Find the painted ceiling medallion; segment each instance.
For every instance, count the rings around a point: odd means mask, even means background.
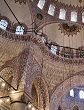
[[[67,35],[69,36],[72,35],[70,36],[77,35],[77,32],[80,32],[81,27],[75,24],[70,24],[70,25],[66,23],[61,23],[63,24],[59,24],[59,31],[60,29],[63,34],[64,32],[64,35]]]
[[[15,0],[15,3],[18,2],[21,4],[23,3],[26,4],[26,0]]]

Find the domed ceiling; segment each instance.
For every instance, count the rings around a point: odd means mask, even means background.
[[[65,46],[69,47],[76,48],[83,46],[84,46],[84,28],[80,27],[82,26],[77,25],[77,27],[72,25],[73,26],[69,26],[71,27],[65,26],[68,28],[64,28],[62,24],[58,23],[50,23],[52,24],[44,25],[43,29],[42,27],[43,34],[44,32],[47,36],[49,42],[54,42],[58,44],[58,45]],[[69,68],[72,68],[71,71],[71,72],[74,71],[73,74],[77,73],[79,71],[84,69],[83,66],[78,68],[78,65],[73,67],[75,67],[75,71],[74,68],[70,67],[66,65],[66,68],[65,65],[61,66],[62,65],[59,61],[57,64],[57,62],[53,64],[53,62],[49,62],[52,60],[47,60],[47,58],[44,58],[45,62],[44,64],[45,66],[43,72],[44,74],[45,72],[45,78],[47,78],[47,84],[49,84],[49,89],[53,89],[53,87],[57,84],[62,81],[63,75],[64,74],[65,78],[66,79],[70,73]],[[26,44],[24,46],[24,42],[18,41],[18,42],[7,39],[2,38],[2,35],[0,35],[0,54],[1,52],[0,59],[0,66],[4,65],[6,61],[7,61],[19,56],[19,54],[26,48],[30,46]],[[25,5],[23,1],[19,0],[6,0],[8,4],[20,22],[25,23],[28,27],[32,26],[31,13],[29,9],[29,7],[27,3]],[[5,16],[9,18],[12,23],[17,23],[17,22],[13,15],[8,8],[5,3],[4,0],[1,0],[0,5],[0,12],[2,16]],[[40,59],[39,60],[40,64],[42,62],[40,58],[41,58],[41,53],[40,49],[38,50],[37,46],[32,45],[33,44],[33,42],[31,47],[33,52],[35,56],[34,58]],[[67,32],[69,33],[69,32],[73,33],[73,37],[72,35],[68,35]],[[63,2],[64,0],[60,2],[64,3]],[[45,70],[47,70],[47,74],[46,72]],[[54,75],[54,79],[53,81],[53,77]],[[66,0],[66,4],[67,2],[67,0]],[[22,4],[18,4],[21,3],[23,3]],[[17,3],[14,2],[16,1]],[[51,78],[50,80],[48,79]],[[19,2],[17,1],[21,1]],[[62,23],[64,23],[63,21]],[[74,26],[74,30],[73,28]],[[74,32],[75,30],[75,34]],[[37,35],[36,37],[38,37]],[[59,65],[60,63],[60,67]],[[56,65],[56,69],[55,67]],[[64,68],[65,66],[65,70]],[[41,11],[42,13],[42,10]],[[33,15],[32,16],[33,18]],[[40,21],[41,23],[41,20]],[[36,56],[37,55],[39,56]],[[64,73],[65,72],[65,75]],[[59,74],[56,74],[57,73]]]
[[[41,13],[42,17],[43,15],[43,20],[39,20],[39,24],[38,22],[39,25],[41,21],[45,24],[40,24],[43,25],[43,33],[45,33],[47,35],[48,39],[50,42],[54,42],[61,46],[64,46],[74,48],[78,48],[82,46],[84,46],[83,38],[84,34],[83,22],[82,21],[83,16],[82,15],[82,10],[80,13],[79,9],[81,10],[83,7],[84,3],[81,2],[84,2],[84,1],[78,0],[80,1],[76,0],[73,0],[75,1],[71,0],[67,1],[68,0],[57,0],[55,1],[60,2],[60,5],[59,3],[58,3],[54,5],[55,7],[54,6],[55,11],[54,9],[54,13],[53,15],[49,15],[49,12],[48,14],[50,4],[54,3],[54,0],[50,2],[50,0],[48,5],[47,6],[48,1],[49,0],[45,0],[47,1],[45,4],[43,8],[44,9],[38,9],[39,8],[38,5],[35,5],[38,7],[36,8],[41,11],[37,11],[37,13]],[[65,19],[60,19],[59,17],[60,13],[60,9],[62,9],[62,8],[66,10]],[[75,15],[74,13],[74,18],[76,18],[76,16],[77,13],[77,17],[76,21],[71,20],[72,18],[72,11],[76,11],[76,13]],[[79,6],[79,7],[81,6],[82,8],[74,8],[74,6]],[[61,4],[61,3],[65,4],[68,6],[66,6]],[[37,4],[39,0],[38,0],[36,4]],[[51,12],[53,12],[52,9]],[[81,21],[81,25],[80,23]]]
[[[32,22],[31,21],[31,14],[27,3],[25,4],[21,4],[20,6],[19,2],[17,3],[16,4],[14,0],[6,0],[6,1],[13,12],[17,18],[19,22],[24,23],[29,27],[30,26]],[[17,22],[15,18],[5,3],[4,0],[1,0],[0,3],[0,13],[1,15],[6,17],[9,18],[12,23],[17,23]]]
[[[72,34],[73,32],[73,36],[71,35],[68,36],[67,32],[64,32],[69,30],[66,30],[62,27],[59,26],[62,25],[58,23],[54,23],[52,24],[47,25],[43,28],[43,32],[48,36],[48,40],[51,40],[49,41],[54,42],[61,46],[64,46],[73,48],[77,48],[83,46],[84,46],[84,36],[83,38],[84,34],[84,28],[80,27],[81,26],[77,26],[81,28],[78,30],[80,31],[76,32],[76,35],[73,30]]]
[[[2,35],[0,35],[0,66],[1,66],[8,60],[10,60],[15,57],[19,55],[20,52],[22,52],[22,49],[23,51],[26,45],[24,45],[24,43],[19,42],[21,41],[17,42],[7,39],[2,38]],[[14,0],[6,0],[6,1],[15,15],[19,21],[20,22],[26,24],[26,26],[29,28],[30,27],[32,22],[31,19],[31,14],[29,9],[28,4],[21,4],[20,6],[19,2],[17,3],[16,4]],[[5,0],[1,0],[0,3],[0,14],[3,18],[3,16],[8,18],[13,24],[18,23],[17,21],[7,6],[4,1]]]
[[[47,35],[48,39],[50,42],[54,42],[61,46],[64,46],[74,48],[78,48],[82,46],[84,46],[84,36],[83,38],[84,34],[84,30],[83,26],[80,26],[74,23],[74,25],[69,26],[63,25],[63,20],[62,23],[52,23],[45,26],[45,25],[44,23],[43,29],[43,33]],[[19,21],[19,22],[24,23],[26,24],[29,29],[32,25],[31,26],[32,22],[31,18],[33,17],[33,13],[31,17],[31,10],[29,9],[29,5],[26,0],[26,4],[25,5],[25,0],[6,0],[11,9]],[[0,4],[0,12],[2,16],[5,16],[9,18],[12,23],[17,23],[17,21],[7,6],[4,1],[1,1]],[[76,5],[79,6],[78,4],[82,5],[84,4],[80,1],[76,0],[73,1],[73,0],[66,1],[68,0],[55,0],[69,5],[71,5],[69,4],[76,6]],[[33,8],[31,4],[30,6],[32,8]],[[38,3],[39,0],[36,2]],[[48,15],[47,13],[45,16]],[[29,0],[30,2],[32,1],[30,0]],[[18,3],[15,3],[16,2]],[[41,11],[42,13],[42,10]],[[41,23],[41,20],[40,21]]]

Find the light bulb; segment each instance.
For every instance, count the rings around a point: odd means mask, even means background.
[[[11,100],[8,98],[7,97],[6,102],[9,102]]]
[[[0,98],[0,103],[2,103],[3,102]]]
[[[2,85],[0,86],[5,87],[5,82],[2,82]]]
[[[33,106],[30,104],[28,104],[28,108],[31,108]]]
[[[10,89],[11,88],[8,88],[8,92]]]
[[[35,110],[34,106],[33,108],[32,106],[32,110]]]

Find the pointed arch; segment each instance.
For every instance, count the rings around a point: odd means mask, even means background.
[[[42,108],[46,110],[50,109],[49,108],[49,95],[48,91],[45,80],[40,76],[38,78],[37,76],[34,80],[33,78],[32,84],[34,84],[37,91],[38,97],[38,107],[40,107],[40,110]]]
[[[51,109],[56,110],[57,110],[58,107],[61,101],[61,98],[69,92],[71,88],[75,88],[79,86],[83,86],[84,84],[84,74],[83,76],[84,71],[78,73],[76,73],[78,74],[67,79],[58,86],[53,93],[50,99],[50,110],[53,110]],[[70,84],[70,80],[71,78],[71,82]]]

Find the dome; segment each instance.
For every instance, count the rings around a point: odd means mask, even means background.
[[[79,110],[83,110],[84,106],[84,49],[84,9],[83,5],[84,5],[83,0],[45,0],[1,0],[0,3],[0,109],[3,110]]]

